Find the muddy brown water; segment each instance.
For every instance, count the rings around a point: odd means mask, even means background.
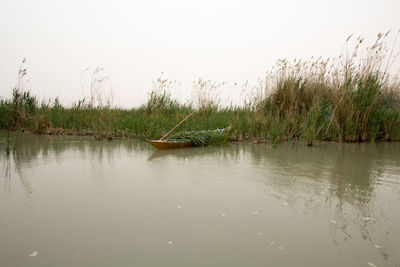
[[[318,144],[310,148],[302,144],[277,146],[238,144],[221,147],[189,148],[167,151],[157,151],[145,142],[134,140],[97,141],[82,137],[38,136],[26,134],[11,137],[11,154],[5,155],[5,133],[1,131],[0,184],[0,266],[400,266],[400,143],[338,144]]]

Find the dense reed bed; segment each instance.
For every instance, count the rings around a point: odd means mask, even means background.
[[[39,103],[37,98],[20,85],[27,71],[21,64],[17,85],[13,90],[12,98],[0,101],[0,129],[22,129],[41,134],[62,134],[93,135],[98,138],[111,137],[159,138],[194,110],[198,110],[175,131],[192,131],[220,129],[230,127],[227,141],[244,141],[277,143],[304,140],[310,146],[316,141],[360,142],[369,141],[400,141],[400,83],[395,72],[389,70],[397,58],[392,48],[387,46],[386,39],[389,33],[378,35],[376,42],[363,49],[363,39],[349,37],[346,42],[343,54],[337,58],[327,59],[295,60],[291,62],[284,60],[278,61],[275,67],[261,79],[243,106],[222,106],[214,94],[219,85],[209,81],[199,80],[193,83],[198,95],[191,103],[180,103],[172,98],[168,90],[168,81],[159,79],[145,104],[137,108],[129,109],[116,108],[109,105],[95,104],[92,96],[89,102],[84,99],[69,107],[62,106],[58,100]]]

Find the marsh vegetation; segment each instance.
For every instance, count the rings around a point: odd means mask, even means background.
[[[292,61],[280,60],[254,87],[249,89],[248,97],[242,106],[222,105],[218,97],[218,90],[220,83],[199,79],[192,84],[198,96],[189,103],[181,103],[172,97],[169,88],[171,81],[158,79],[153,83],[153,88],[146,103],[139,107],[130,109],[114,107],[100,96],[101,87],[107,79],[96,72],[92,75],[91,95],[68,107],[62,105],[58,98],[40,103],[36,96],[24,89],[23,82],[27,72],[23,62],[19,71],[17,84],[13,90],[11,99],[0,100],[0,128],[14,130],[21,129],[40,134],[60,134],[93,135],[98,138],[111,137],[159,138],[194,110],[198,110],[176,131],[195,131],[220,129],[230,127],[229,135],[224,141],[244,141],[277,143],[304,140],[310,146],[316,141],[358,142],[383,140],[388,141],[400,141],[400,83],[397,77],[398,72],[389,71],[398,56],[386,42],[389,33],[379,34],[377,40],[371,45],[365,48],[363,38],[350,36],[346,42],[343,54],[337,58],[301,60],[296,59]]]

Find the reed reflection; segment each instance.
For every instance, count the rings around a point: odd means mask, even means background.
[[[336,245],[353,239],[357,232],[363,240],[368,240],[372,246],[378,248],[383,258],[387,259],[389,254],[383,244],[388,239],[391,232],[389,217],[381,207],[383,195],[377,195],[378,179],[384,179],[387,169],[396,169],[400,171],[400,165],[392,159],[399,158],[400,144],[372,143],[370,144],[320,144],[311,148],[301,144],[295,145],[281,145],[276,148],[266,145],[237,144],[224,147],[212,147],[159,151],[154,151],[148,159],[149,161],[182,160],[192,159],[196,161],[206,157],[230,161],[244,168],[250,163],[254,169],[259,169],[259,175],[249,175],[246,179],[277,199],[285,206],[289,206],[297,212],[311,217],[324,216],[330,226],[331,239]]]

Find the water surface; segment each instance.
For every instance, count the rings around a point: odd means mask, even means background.
[[[90,138],[77,137],[41,136],[22,134],[11,138],[12,149],[9,158],[5,154],[5,133],[1,132],[0,241],[0,266],[375,266],[397,266],[400,262],[400,143],[342,144],[319,144],[311,148],[304,145],[279,145],[276,149],[266,145],[237,144],[221,147],[189,148],[170,151],[157,151],[146,143],[136,140],[95,141]]]

